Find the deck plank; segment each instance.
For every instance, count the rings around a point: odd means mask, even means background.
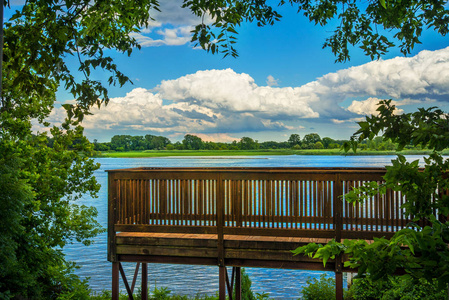
[[[191,257],[218,258],[218,236],[215,234],[194,234],[172,233],[142,232],[119,232],[116,238],[117,254],[122,255],[135,255],[167,257]],[[296,262],[321,262],[301,255],[295,256],[290,251],[312,242],[326,243],[329,239],[286,237],[264,236],[224,235],[224,259],[236,259],[262,261],[273,261]]]

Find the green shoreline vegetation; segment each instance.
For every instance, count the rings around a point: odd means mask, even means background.
[[[183,140],[173,143],[168,138],[161,136],[148,135],[142,136],[116,135],[112,137],[110,142],[100,143],[94,140],[94,157],[138,158],[143,157],[169,157],[178,156],[188,157],[192,156],[197,157],[204,156],[208,157],[241,156],[286,155],[393,155],[397,154],[410,155],[428,155],[433,151],[414,146],[405,147],[403,151],[397,152],[398,146],[389,140],[385,141],[381,136],[360,144],[356,153],[352,152],[346,152],[341,148],[348,140],[337,140],[327,137],[322,138],[316,133],[307,134],[301,139],[299,134],[291,134],[288,140],[284,142],[268,141],[260,142],[249,137],[244,137],[229,143],[203,141],[200,137],[189,134],[185,135]],[[441,154],[449,156],[449,149],[445,149]]]
[[[447,299],[447,291],[439,289],[436,279],[430,282],[423,280],[416,282],[406,278],[398,278],[390,276],[383,280],[373,281],[369,278],[354,278],[344,291],[344,300],[386,299],[420,299],[439,300]],[[332,299],[336,299],[335,279],[327,274],[322,274],[319,278],[307,277],[305,286],[295,295],[291,295],[291,299],[305,300]],[[219,300],[218,292],[213,295],[198,294],[194,296],[190,296],[175,294],[167,287],[156,287],[148,293],[150,300]],[[270,298],[269,293],[264,292],[258,293],[253,291],[251,286],[252,282],[248,275],[243,267],[242,272],[242,293],[241,295],[243,300],[269,300],[275,298]],[[108,289],[98,293],[93,293],[87,299],[94,300],[107,300],[111,299],[111,293]],[[141,299],[141,291],[139,287],[132,297],[135,299]],[[127,300],[128,296],[126,292],[122,292],[119,297],[120,300]]]
[[[134,151],[118,152],[112,151],[97,153],[93,157],[125,158],[143,158],[166,157],[218,157],[218,158],[222,157],[235,156],[233,157],[244,156],[293,155],[335,155],[350,156],[354,155],[359,156],[390,155],[402,154],[403,155],[427,155],[432,151],[428,150],[409,150],[397,151],[391,150],[387,151],[363,150],[356,153],[351,152],[347,153],[339,149],[325,149],[303,150],[279,149],[273,149],[269,150],[154,150]],[[445,149],[442,153],[442,155],[449,155],[449,149]]]

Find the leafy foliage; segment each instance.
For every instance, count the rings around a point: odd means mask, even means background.
[[[439,290],[436,280],[429,282],[423,279],[421,279],[415,282],[409,278],[401,277],[388,277],[384,280],[373,281],[369,276],[362,278],[354,278],[353,282],[347,294],[348,298],[353,299],[367,300],[370,299],[399,299],[403,300],[422,299],[442,300],[447,298],[447,290]]]
[[[394,114],[395,108],[389,99],[381,102],[378,109],[379,115],[367,117],[365,122],[359,122],[360,128],[351,139],[351,142],[345,145],[346,149],[356,149],[359,142],[367,138],[373,139],[375,135],[382,132],[384,140],[389,139],[403,147],[409,144],[432,148],[434,150],[429,156],[424,158],[425,165],[423,169],[419,168],[418,161],[409,162],[401,155],[392,161],[392,165],[386,167],[385,184],[368,183],[345,196],[351,202],[359,201],[363,202],[368,196],[379,193],[385,193],[387,187],[400,192],[407,197],[403,206],[406,215],[412,218],[413,222],[403,229],[396,232],[391,239],[380,238],[369,244],[362,240],[346,240],[342,243],[331,242],[326,245],[311,245],[296,249],[296,253],[303,253],[315,258],[322,259],[324,263],[330,257],[344,253],[347,259],[344,266],[358,268],[359,277],[368,274],[372,280],[383,280],[400,270],[405,270],[405,275],[415,283],[422,279],[430,282],[437,281],[439,290],[445,289],[449,281],[449,250],[447,246],[449,239],[449,223],[446,217],[449,213],[449,160],[443,158],[438,151],[448,147],[449,115],[435,108],[421,109],[414,113],[399,115]]]
[[[263,298],[265,294],[260,294],[254,295],[254,293],[251,288],[252,282],[248,274],[246,273],[245,268],[241,268],[241,299],[248,300],[265,299]],[[233,299],[235,299],[235,287],[233,291],[234,295]]]
[[[449,32],[449,13],[444,0],[431,1],[417,0],[410,0],[406,2],[375,0],[366,2],[339,0],[315,1],[293,0],[279,0],[278,6],[290,5],[316,25],[325,26],[333,23],[337,24],[331,36],[327,38],[323,46],[331,49],[339,63],[350,59],[349,51],[352,46],[357,46],[363,50],[365,54],[373,59],[378,58],[388,52],[391,47],[397,46],[404,55],[409,54],[416,44],[420,44],[420,38],[424,29],[431,28],[443,36]],[[203,20],[194,30],[193,40],[204,49],[213,53],[223,53],[224,56],[231,55],[235,57],[238,55],[234,45],[237,39],[237,27],[244,22],[256,22],[258,26],[272,25],[283,17],[265,0],[257,1],[209,1],[185,0],[184,7],[188,7]],[[204,20],[208,14],[213,20],[210,26]]]
[[[122,85],[129,80],[105,53],[109,48],[129,54],[138,43],[129,35],[148,23],[150,7],[156,5],[157,1],[98,1],[74,0],[58,2],[41,0],[27,2],[4,25],[3,87],[0,106],[0,193],[2,201],[0,207],[0,226],[2,233],[0,251],[0,298],[30,298],[37,299],[72,298],[83,299],[89,292],[87,284],[72,273],[76,266],[65,260],[62,249],[74,240],[88,245],[97,234],[103,230],[96,220],[97,210],[76,203],[86,192],[95,197],[99,187],[92,173],[99,167],[88,156],[94,149],[83,135],[82,120],[92,106],[108,102],[107,88],[99,81],[93,80],[90,76],[95,69],[101,69],[109,74],[108,83]],[[73,103],[63,105],[67,112],[67,119],[59,126],[45,122],[56,102],[56,92],[59,87],[67,88],[77,100]],[[65,61],[73,56],[79,61],[79,70],[70,70]],[[47,127],[54,125],[48,132],[34,133],[31,126],[39,123]]]
[[[240,26],[244,22],[256,22],[258,26],[273,25],[275,21],[279,21],[280,16],[271,6],[267,5],[265,0],[261,1],[219,1],[215,0],[211,1],[184,0],[183,7],[189,8],[194,14],[202,18],[203,22],[195,27],[192,41],[209,52],[214,53],[222,53],[225,57],[229,55],[236,57],[239,55],[234,47],[237,33],[236,27]],[[206,24],[205,19],[208,15],[213,20],[211,25]]]
[[[342,253],[343,246],[339,243],[337,243],[333,238],[324,248],[322,244],[310,243],[304,246],[298,248],[292,251],[293,255],[305,254],[312,258],[321,259],[323,262],[324,267],[329,259],[335,259],[336,255]]]
[[[321,274],[319,279],[309,277],[306,281],[307,285],[301,291],[302,298],[300,299],[309,300],[335,299],[336,295],[335,288],[335,278],[329,277],[325,274]]]
[[[188,134],[184,136],[184,138],[182,142],[183,144],[185,149],[192,150],[197,150],[202,149],[204,148],[204,144],[201,138],[194,135]]]

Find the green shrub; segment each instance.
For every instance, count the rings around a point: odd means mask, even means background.
[[[319,279],[313,278],[313,279],[309,277],[306,281],[307,285],[301,291],[302,299],[309,300],[321,300],[334,299],[336,298],[335,285],[335,279],[331,277],[327,277],[327,274],[322,274]]]
[[[218,300],[218,293],[212,296],[206,295],[202,295],[198,294],[193,297],[182,295],[172,295],[170,289],[166,287],[157,287],[157,285],[151,294],[150,299],[155,300],[167,300],[165,299],[174,300]],[[241,268],[241,272],[242,300],[265,300],[269,299],[268,294],[266,293],[260,293],[254,294],[251,288],[252,283],[249,277],[244,268]],[[88,299],[95,300],[107,300],[111,299],[111,291],[104,291],[99,294],[95,294],[91,295]],[[120,300],[127,300],[128,296],[126,292],[120,292]],[[136,300],[141,299],[141,292],[139,288],[138,291],[133,295]],[[235,298],[235,288],[233,292],[234,294],[234,300]],[[79,299],[85,299],[83,298],[76,298]]]
[[[172,291],[167,288],[168,287],[164,287],[158,288],[156,286],[153,292],[153,297],[150,298],[156,300],[162,300],[169,299],[171,298],[170,294],[171,292]]]
[[[396,279],[393,288],[385,292],[382,299],[389,299],[412,300],[418,300],[422,299],[431,300],[447,299],[447,289],[438,289],[438,285],[436,280],[433,282],[429,282],[421,278],[418,283],[412,280],[404,278],[399,278],[401,279]]]
[[[348,293],[348,298],[351,299],[367,300],[372,299],[381,299],[385,291],[390,290],[393,286],[393,282],[390,280],[382,280],[372,281],[369,276],[362,278],[354,278],[351,286]]]
[[[259,300],[268,300],[269,298],[269,294],[265,292],[261,292],[263,293],[256,293],[256,299]]]
[[[417,282],[408,277],[390,277],[385,280],[381,280],[373,281],[369,276],[364,278],[354,279],[353,284],[348,292],[349,299],[362,300],[374,299],[391,300],[418,300],[422,299],[431,300],[447,299],[447,289],[439,289],[436,281],[430,283],[423,279],[421,279]]]
[[[256,298],[251,288],[252,283],[249,277],[244,268],[241,268],[241,280],[242,296],[241,300],[247,300],[266,299],[264,298]],[[233,293],[234,295],[233,299],[234,297],[235,300],[235,288]]]

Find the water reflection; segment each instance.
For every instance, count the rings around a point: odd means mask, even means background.
[[[103,226],[107,228],[107,174],[104,170],[141,167],[382,167],[389,164],[396,156],[294,156],[221,157],[181,157],[159,158],[97,158],[97,162],[101,163],[101,168],[94,174],[102,187],[96,200],[86,196],[77,203],[96,207],[99,213],[98,220]],[[214,294],[218,289],[218,268],[213,266],[200,266],[157,264],[149,264],[148,274],[151,290],[154,286],[163,287],[169,287],[173,293],[187,295],[206,294]],[[80,268],[76,273],[83,277],[90,277],[89,284],[94,291],[100,291],[111,287],[111,265],[107,260],[107,235],[103,234],[96,237],[94,244],[88,247],[78,243],[66,247],[67,259],[77,262]],[[251,279],[254,292],[268,292],[271,298],[284,299],[298,298],[300,289],[305,285],[308,276],[317,278],[324,272],[317,272],[301,270],[288,270],[253,268],[245,268]],[[124,263],[124,267],[129,277],[134,273],[135,264]],[[418,159],[422,162],[422,156],[407,156],[410,161]],[[333,276],[332,272],[328,275]]]

